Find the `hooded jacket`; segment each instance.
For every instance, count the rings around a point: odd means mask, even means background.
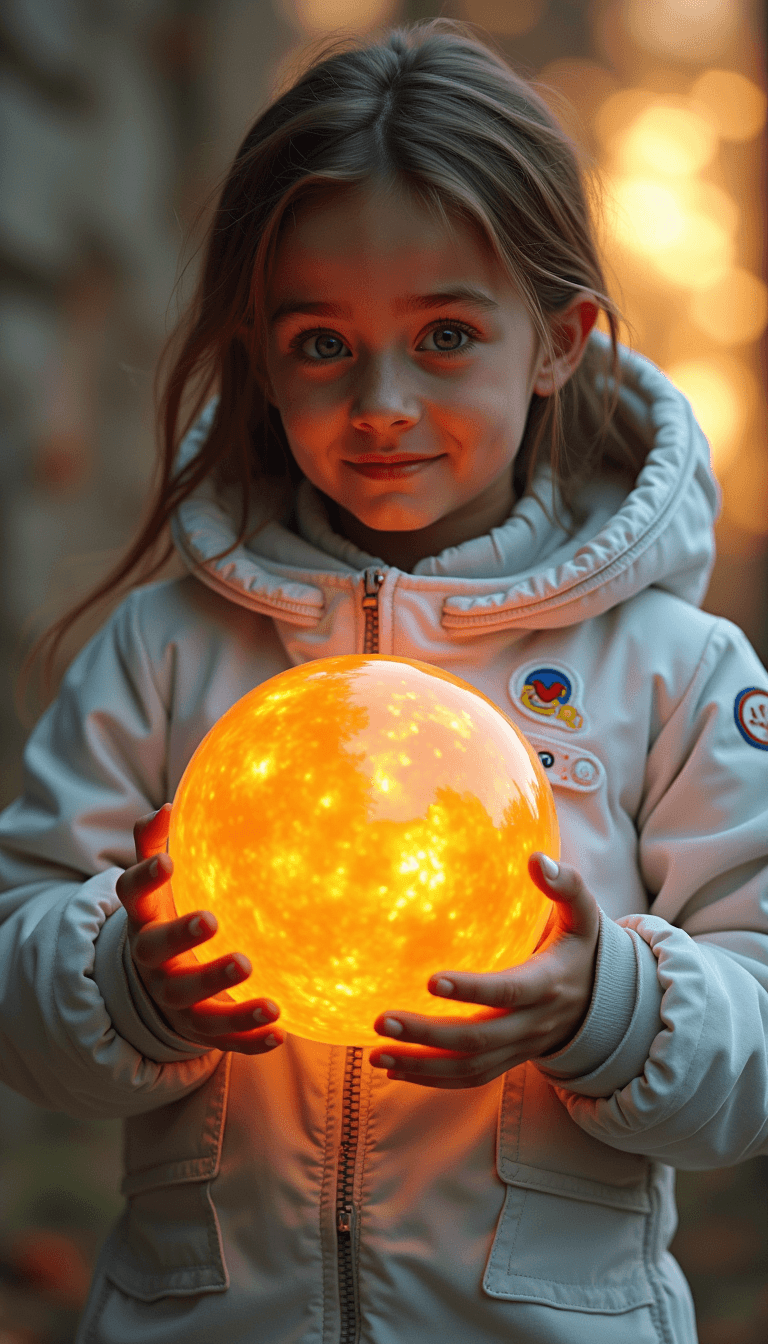
[[[765,1151],[768,1143],[768,677],[739,629],[698,610],[711,568],[717,495],[705,442],[687,403],[652,365],[625,351],[623,396],[649,449],[631,490],[606,481],[589,488],[587,518],[571,537],[533,495],[524,497],[502,527],[399,572],[333,533],[319,495],[303,481],[290,518],[267,523],[224,560],[215,558],[232,540],[233,502],[205,488],[179,508],[173,534],[191,575],[135,590],[75,661],[26,748],[26,793],[1,817],[0,1077],[36,1102],[80,1116],[124,1116],[126,1211],[103,1248],[79,1344],[237,1344],[445,1344],[534,1344],[695,1344],[690,1294],[667,1246],[674,1230],[673,1169],[729,1165]],[[232,703],[265,679],[304,660],[366,650],[432,662],[473,684],[514,719],[538,752],[554,787],[564,860],[578,868],[602,909],[593,1001],[579,1033],[558,1053],[516,1068],[481,1088],[451,1091],[415,1087],[370,1069],[366,1053],[289,1038],[272,1055],[249,1057],[204,1050],[176,1036],[156,1012],[131,964],[115,881],[133,860],[132,823],[170,798],[200,739]],[[214,411],[210,407],[182,446],[185,460],[198,452]]]

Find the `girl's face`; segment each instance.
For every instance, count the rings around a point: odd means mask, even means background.
[[[506,274],[471,228],[457,221],[449,229],[405,193],[347,190],[301,209],[287,223],[279,244],[266,302],[269,325],[267,365],[271,397],[278,409],[295,460],[308,479],[337,505],[339,526],[351,540],[390,563],[409,570],[418,559],[487,531],[507,518],[514,502],[511,467],[522,438],[532,392],[549,395],[559,379],[539,341],[523,303]]]

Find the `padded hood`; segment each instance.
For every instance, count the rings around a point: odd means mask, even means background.
[[[541,629],[567,627],[601,614],[652,586],[698,605],[704,597],[714,559],[714,526],[720,495],[711,469],[709,447],[686,399],[652,363],[622,347],[623,386],[620,394],[648,447],[646,461],[631,490],[606,481],[591,484],[584,496],[586,518],[573,536],[552,520],[535,495],[522,497],[504,524],[487,534],[420,561],[412,573],[399,576],[400,592],[412,585],[439,598],[442,629],[464,634],[502,628]],[[175,543],[185,561],[200,580],[237,604],[306,629],[321,622],[331,593],[358,579],[363,569],[383,563],[332,531],[321,495],[305,479],[297,488],[292,517],[266,521],[275,510],[268,490],[261,492],[248,540],[220,559],[215,558],[234,541],[238,501],[207,482],[179,507],[172,524]],[[209,431],[216,408],[211,402],[180,446],[180,466],[194,458]],[[546,473],[536,484],[542,498],[552,497]]]

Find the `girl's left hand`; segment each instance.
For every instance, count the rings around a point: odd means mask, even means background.
[[[549,929],[536,952],[523,964],[501,972],[482,974],[446,971],[433,976],[428,984],[432,994],[496,1009],[479,1019],[435,1018],[394,1010],[381,1015],[375,1022],[376,1031],[397,1041],[372,1050],[371,1065],[387,1070],[387,1077],[429,1087],[455,1089],[480,1086],[529,1059],[556,1052],[573,1038],[586,1016],[592,996],[599,928],[599,907],[576,870],[559,864],[557,875],[547,879],[541,854],[534,854],[529,861],[529,872],[536,885],[556,903]]]

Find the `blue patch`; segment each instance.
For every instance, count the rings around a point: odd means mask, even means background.
[[[519,697],[522,704],[529,712],[539,717],[549,718],[576,732],[583,724],[583,716],[579,709],[572,703],[573,687],[571,679],[561,668],[545,667],[537,667],[525,673],[523,685]]]
[[[755,687],[746,687],[736,696],[734,707],[734,717],[738,730],[746,742],[758,749],[768,751],[768,690]]]

